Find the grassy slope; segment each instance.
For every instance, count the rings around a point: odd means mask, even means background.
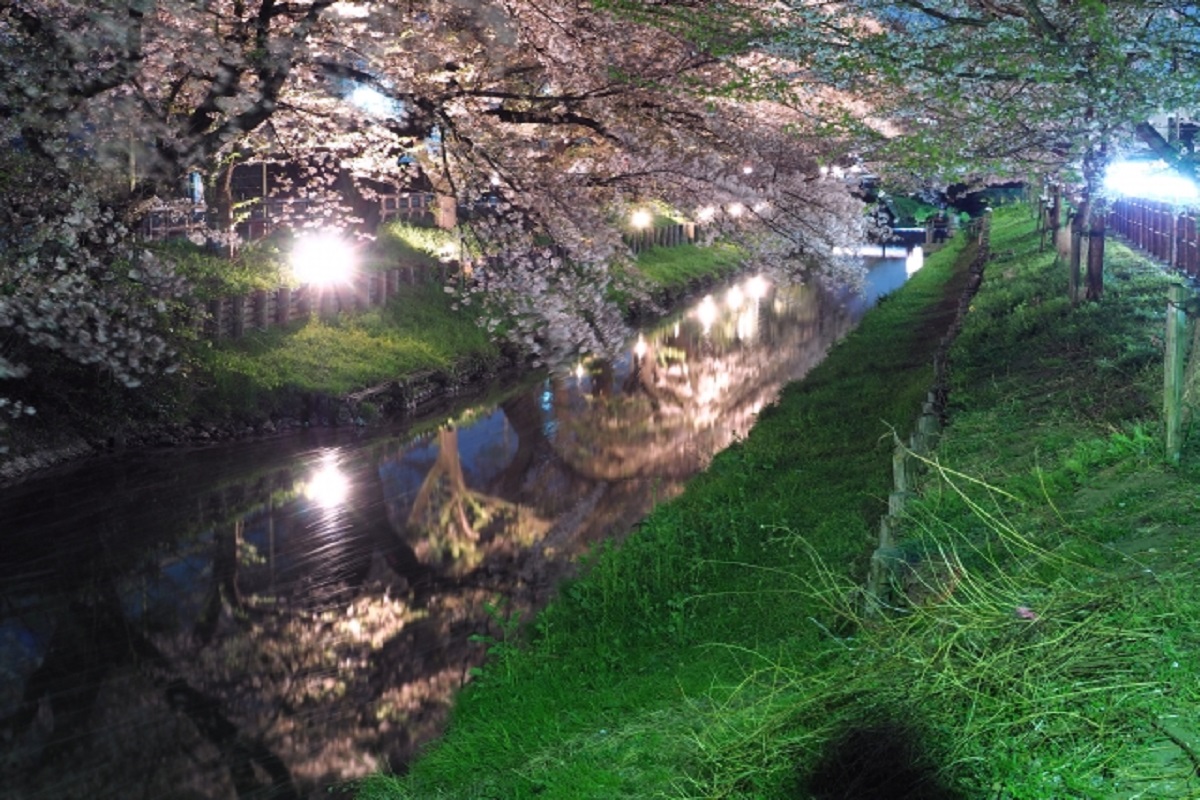
[[[930,378],[919,340],[949,271],[936,260],[863,323],[806,381],[789,388],[744,442],[721,455],[681,498],[657,510],[624,546],[608,551],[537,620],[526,643],[495,642],[486,673],[463,693],[448,736],[402,779],[378,778],[361,787],[360,797],[804,797],[803,778],[845,727],[883,721],[921,739],[940,778],[969,798],[1196,798],[1200,724],[1200,599],[1194,579],[1200,470],[1194,441],[1178,470],[1163,467],[1158,429],[1163,276],[1113,243],[1105,301],[1073,308],[1064,301],[1066,278],[1049,253],[1039,253],[1028,216],[1017,210],[997,214],[989,272],[956,348],[952,419],[910,522],[911,576],[955,573],[939,599],[868,621],[858,616],[855,585],[887,485],[886,424],[908,425]],[[902,771],[892,764],[885,784],[860,796],[894,796]],[[882,755],[848,767],[864,781]]]
[[[672,247],[655,247],[640,253],[637,258],[637,269],[653,287],[668,287],[684,285],[697,278],[731,274],[737,270],[740,262],[740,251],[730,244],[717,243],[707,248],[689,244]]]
[[[494,643],[492,665],[461,697],[450,735],[397,784],[384,779],[364,789],[363,797],[645,797],[679,793],[688,781],[703,781],[707,732],[728,703],[740,704],[746,696],[745,682],[775,664],[800,663],[823,644],[821,601],[803,589],[814,574],[813,551],[831,563],[862,565],[888,487],[887,425],[909,427],[932,378],[929,355],[953,312],[943,303],[963,274],[953,267],[958,245],[936,255],[906,287],[877,309],[802,384],[790,387],[776,405],[764,411],[751,437],[718,456],[709,470],[691,483],[683,498],[659,508],[623,546],[598,553],[585,577],[563,589],[559,599],[537,619],[525,644]],[[786,785],[791,778],[775,769],[746,778],[766,791]]]
[[[411,286],[382,309],[373,309],[327,322],[312,321],[250,334],[239,341],[210,346],[198,344],[201,369],[209,378],[199,400],[210,415],[254,415],[255,411],[267,410],[280,394],[296,390],[336,395],[347,393],[404,375],[427,370],[451,370],[455,364],[472,357],[491,358],[499,352],[483,330],[465,321],[451,306],[451,299],[433,282]]]

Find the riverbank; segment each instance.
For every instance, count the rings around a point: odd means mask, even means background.
[[[48,399],[37,415],[14,421],[0,439],[0,488],[56,467],[65,467],[93,456],[137,449],[203,445],[223,441],[261,439],[311,427],[371,426],[380,421],[428,413],[462,397],[476,396],[531,369],[527,358],[515,348],[491,341],[467,310],[459,310],[434,272],[424,280],[406,286],[386,307],[249,334],[236,342],[181,341],[185,353],[180,373],[136,390],[82,383],[73,371],[49,382],[42,392]],[[630,325],[646,321],[738,272],[741,260],[736,248],[719,244],[711,247],[682,246],[650,248],[637,256],[638,276],[626,278],[643,288],[617,298]]]
[[[1158,410],[1161,400],[1161,335],[1166,279],[1156,267],[1112,244],[1105,301],[1074,307],[1066,300],[1066,273],[1039,245],[1028,211],[1013,208],[997,213],[986,276],[952,352],[949,423],[921,481],[897,560],[890,611],[865,618],[861,587],[890,485],[892,430],[909,430],[933,375],[929,357],[952,319],[971,253],[955,242],[877,309],[803,381],[788,388],[743,442],[718,456],[679,498],[657,509],[621,547],[596,552],[584,574],[524,630],[498,612],[488,664],[460,696],[448,734],[402,777],[377,777],[359,786],[359,798],[492,797],[836,797],[852,775],[860,797],[1195,797],[1200,714],[1200,591],[1195,587],[1198,447],[1191,441],[1179,469],[1164,466]]]

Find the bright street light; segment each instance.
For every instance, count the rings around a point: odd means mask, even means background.
[[[653,215],[648,210],[640,209],[633,212],[631,216],[631,222],[634,227],[639,230],[647,228],[653,223]]]
[[[355,268],[355,255],[353,247],[346,241],[336,234],[331,232],[303,235],[294,242],[291,258],[291,264],[294,276],[300,283],[322,286],[328,286],[338,283],[349,283]]]
[[[1168,168],[1165,162],[1159,161],[1121,161],[1111,164],[1106,171],[1104,185],[1107,190],[1116,194],[1150,200],[1182,201],[1193,201],[1200,197],[1200,192],[1195,183]]]

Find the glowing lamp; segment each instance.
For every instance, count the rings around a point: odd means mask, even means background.
[[[291,257],[292,270],[297,280],[305,284],[327,286],[339,283],[349,283],[355,267],[355,254],[350,244],[335,234],[326,232],[299,237],[295,243]]]
[[[1164,161],[1119,161],[1110,165],[1105,174],[1104,186],[1110,193],[1151,200],[1158,200],[1182,202],[1195,200],[1200,197],[1200,192],[1194,182],[1170,170]]]
[[[639,209],[631,214],[631,224],[637,229],[644,229],[649,227],[653,221],[653,216],[649,211]]]

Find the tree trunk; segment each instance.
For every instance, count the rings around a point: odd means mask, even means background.
[[[1102,142],[1085,156],[1083,166],[1085,200],[1082,205],[1086,210],[1086,215],[1081,208],[1080,232],[1087,231],[1087,271],[1086,300],[1098,302],[1103,292],[1103,265],[1106,210],[1102,195],[1104,174],[1108,164],[1108,146]],[[1078,264],[1075,264],[1074,276],[1078,279]],[[1073,297],[1077,297],[1078,282]]]
[[[1103,268],[1105,249],[1106,221],[1107,215],[1103,206],[1093,208],[1090,221],[1087,254],[1086,289],[1086,300],[1091,301],[1097,301],[1101,299],[1103,292]]]
[[[232,183],[236,161],[231,158],[224,167],[212,189],[212,199],[211,204],[215,210],[218,230],[229,235],[224,254],[231,259],[236,256],[233,242],[234,216],[234,204],[232,188]]]
[[[1068,292],[1070,300],[1073,304],[1078,302],[1081,273],[1081,266],[1085,241],[1084,232],[1087,228],[1091,204],[1090,199],[1085,196],[1071,222],[1071,242],[1069,258]]]

